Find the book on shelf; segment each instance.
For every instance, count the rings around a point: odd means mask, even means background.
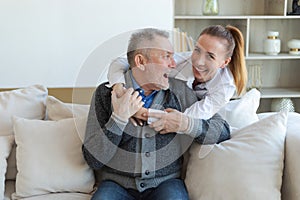
[[[179,52],[192,51],[194,48],[194,39],[185,32],[180,30],[180,28],[175,27],[173,31],[173,42],[174,50],[175,52]]]

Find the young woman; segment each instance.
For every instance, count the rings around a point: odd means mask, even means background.
[[[244,50],[244,41],[243,36],[239,29],[233,26],[227,25],[226,27],[219,25],[214,25],[206,28],[202,31],[197,39],[193,52],[188,52],[175,54],[174,57],[177,67],[170,75],[176,78],[186,80],[188,85],[195,91],[199,99],[200,100],[192,105],[192,106],[185,110],[184,114],[202,119],[209,119],[223,107],[232,98],[234,94],[241,95],[245,90],[247,79],[247,71],[245,63]],[[118,94],[122,94],[121,84],[116,83],[124,83],[123,74],[129,66],[125,58],[118,58],[110,65],[108,79],[111,85],[115,85],[114,90],[116,90]],[[143,110],[138,113],[146,112]],[[173,88],[171,84],[169,88]]]

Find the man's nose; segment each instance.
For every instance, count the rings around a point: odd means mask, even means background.
[[[172,57],[170,61],[170,63],[168,67],[173,68],[177,67],[176,66],[176,64],[174,58]]]

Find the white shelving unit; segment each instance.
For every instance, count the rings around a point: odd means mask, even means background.
[[[291,12],[292,6],[292,0],[253,0],[249,1],[233,0],[219,0],[219,15],[215,16],[206,16],[202,15],[202,5],[204,0],[174,0],[174,27],[178,27],[183,31],[188,33],[192,38],[196,39],[201,31],[207,26],[217,24],[225,25],[230,24],[236,26],[242,31],[245,41],[245,53],[247,66],[255,65],[260,66],[261,72],[261,84],[262,103],[259,109],[260,112],[270,111],[270,105],[273,98],[292,98],[296,106],[296,111],[300,113],[300,56],[290,55],[288,52],[287,42],[292,39],[300,39],[300,15],[287,15],[287,12]],[[279,32],[279,37],[281,40],[281,51],[279,55],[275,56],[268,56],[263,53],[263,41],[266,39],[268,30],[275,30]]]

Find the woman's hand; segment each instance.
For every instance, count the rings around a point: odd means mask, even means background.
[[[159,120],[152,122],[149,126],[154,129],[154,130],[159,132],[162,134],[164,134],[172,132],[183,132],[187,130],[188,126],[188,117],[182,113],[174,109],[168,108],[167,108],[165,113],[159,113],[151,112],[146,116],[156,118]]]
[[[131,121],[134,125],[135,126],[139,125],[142,126],[145,120],[146,122],[148,118],[147,116],[148,110],[148,109],[143,107],[139,109],[133,116],[133,117],[130,118]]]

